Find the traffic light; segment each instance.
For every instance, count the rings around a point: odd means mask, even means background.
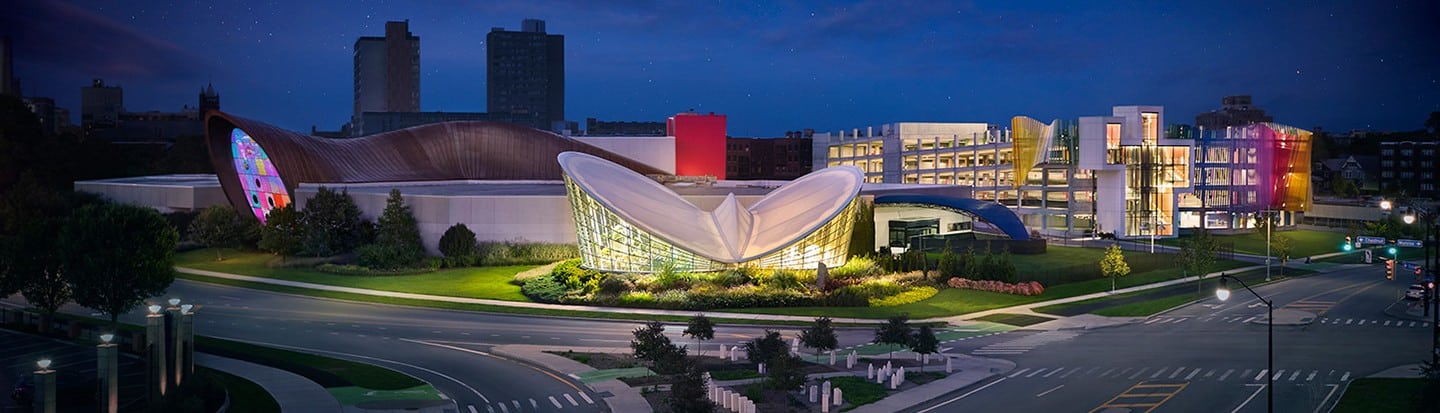
[[[1342,246],[1342,250],[1346,252],[1352,251],[1354,249],[1354,245],[1351,236],[1346,236],[1344,244]]]
[[[1387,280],[1394,280],[1394,274],[1395,260],[1386,260],[1386,276]]]
[[[1392,257],[1397,255],[1398,251],[1397,247],[1392,246],[1387,248],[1387,253],[1391,255]]]

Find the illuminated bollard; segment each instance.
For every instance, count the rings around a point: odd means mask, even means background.
[[[873,379],[875,374],[874,364],[868,364],[867,367],[867,373],[866,377],[868,381],[868,379]]]
[[[836,354],[835,350],[831,350],[829,356],[829,365],[835,365],[836,361]]]
[[[109,333],[100,335],[102,343],[97,346],[97,378],[99,385],[100,411],[106,413],[116,413],[118,409],[118,346],[112,342],[114,335]]]
[[[56,413],[56,377],[55,370],[49,369],[52,360],[46,359],[42,359],[37,362],[39,369],[34,372],[35,398],[35,412],[40,413]]]
[[[164,317],[161,313],[162,307],[158,305],[151,305],[147,307],[150,313],[146,318],[147,373],[147,386],[149,390],[146,404],[150,406],[159,406],[166,392],[167,379],[166,370],[166,347]]]
[[[839,406],[843,405],[843,393],[842,389],[837,387],[833,389],[833,396],[832,401],[834,406]]]
[[[953,373],[953,358],[946,357],[946,373],[949,374],[949,373]]]

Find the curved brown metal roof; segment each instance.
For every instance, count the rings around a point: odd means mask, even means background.
[[[235,170],[231,147],[231,129],[239,128],[251,136],[267,153],[291,196],[300,182],[317,184],[460,180],[561,180],[563,174],[555,158],[560,153],[570,151],[581,152],[604,158],[642,174],[669,174],[651,166],[573,139],[524,126],[497,122],[462,121],[430,124],[353,139],[332,139],[305,135],[268,124],[218,111],[210,111],[205,118],[206,142],[211,159],[226,195],[237,208],[244,208],[247,204]]]

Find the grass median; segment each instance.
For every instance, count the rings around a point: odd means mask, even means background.
[[[1281,230],[1270,233],[1272,241],[1275,236],[1283,236],[1292,239],[1292,247],[1291,256],[1302,260],[1307,256],[1311,256],[1339,252],[1345,237],[1344,233],[1337,232],[1310,230]],[[1211,233],[1212,237],[1222,244],[1232,244],[1234,252],[1262,256],[1266,253],[1266,233],[1262,231],[1237,234],[1219,234]],[[1157,240],[1159,244],[1178,247],[1191,236],[1187,235],[1176,238]]]
[[[1337,403],[1332,412],[1337,413],[1371,413],[1435,411],[1433,406],[1424,406],[1422,399],[1427,391],[1433,392],[1437,389],[1429,388],[1426,378],[1359,378],[1350,383],[1343,396]]]
[[[1070,316],[1087,313],[1105,316],[1122,317],[1146,317],[1200,299],[1211,297],[1216,286],[1215,281],[1218,277],[1206,277],[1198,287],[1196,283],[1186,283],[1150,290],[1134,292],[1035,308],[1034,311],[1047,314]],[[1241,278],[1253,286],[1263,283],[1265,269],[1256,269],[1229,275]],[[1301,276],[1315,272],[1310,270],[1291,268],[1286,272],[1288,277]]]
[[[447,296],[529,302],[528,298],[521,294],[519,286],[511,283],[516,274],[538,266],[509,266],[450,268],[420,274],[406,275],[359,276],[328,273],[311,268],[285,267],[273,267],[269,264],[276,256],[262,252],[226,250],[224,261],[216,261],[213,249],[201,249],[176,254],[175,265],[181,267],[299,282],[377,290]]]

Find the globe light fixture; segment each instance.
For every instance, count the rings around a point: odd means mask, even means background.
[[[110,344],[114,338],[114,334],[112,333],[106,333],[99,336],[101,340],[104,344]]]
[[[147,307],[147,308],[151,315],[159,314],[162,309],[162,306],[158,305],[151,305]]]
[[[1391,210],[1393,205],[1391,201],[1387,200],[1382,200],[1380,203],[1380,207],[1384,210]]]
[[[169,305],[173,307],[177,306],[181,303],[181,299],[177,298],[170,298],[168,301]]]
[[[48,370],[52,364],[52,360],[47,358],[48,359],[41,359],[37,362],[37,366],[42,370]]]
[[[180,306],[181,312],[184,313],[190,313],[194,306],[193,304],[185,304]]]
[[[1413,224],[1416,218],[1415,215],[1411,214],[1412,213],[1408,213],[1403,216],[1403,221],[1407,224]]]
[[[1231,296],[1231,292],[1228,287],[1227,279],[1221,277],[1219,286],[1216,290],[1216,295],[1217,299],[1223,302],[1228,300]]]

